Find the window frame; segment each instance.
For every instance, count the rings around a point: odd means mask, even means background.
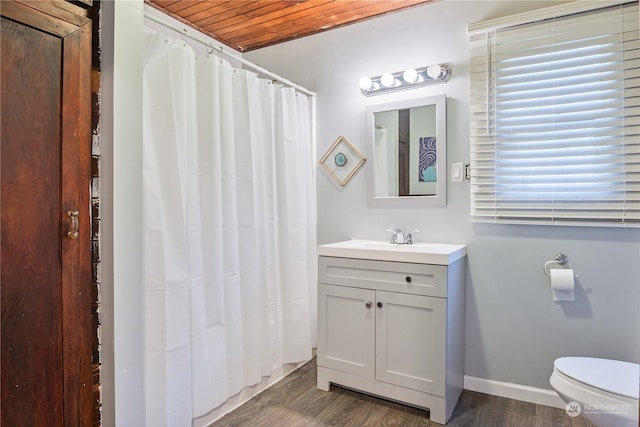
[[[471,46],[470,78],[471,82],[470,128],[471,140],[471,217],[473,222],[484,222],[561,225],[640,227],[640,83],[638,48],[638,2],[575,2],[475,24],[468,26]],[[497,80],[496,70],[505,60],[501,55],[508,55],[507,49],[503,52],[495,46],[496,34],[527,33],[552,22],[554,32],[557,26],[566,25],[617,9],[620,9],[621,20],[634,15],[635,21],[629,29],[622,26],[621,51],[626,55],[628,49],[632,54],[622,59],[622,76],[615,77],[623,86],[623,96],[616,95],[611,98],[622,105],[622,122],[610,127],[620,131],[621,142],[609,142],[609,147],[620,147],[623,153],[610,163],[623,169],[603,192],[595,191],[598,184],[584,193],[594,199],[586,204],[579,197],[572,204],[559,198],[572,194],[571,185],[556,185],[547,199],[543,190],[531,197],[536,203],[529,203],[524,195],[528,180],[535,183],[534,192],[544,188],[541,182],[549,178],[542,172],[530,178],[522,172],[548,167],[544,160],[560,158],[558,149],[550,146],[562,139],[554,124],[561,115],[556,109],[551,118],[530,116],[510,117],[501,109],[505,104],[499,99],[516,92]],[[533,160],[535,167],[514,172],[509,176],[503,165],[517,166],[518,160],[504,158],[509,156],[508,150],[519,150],[523,145],[521,134],[528,129],[535,133],[535,127],[546,127],[545,120],[553,120],[549,128],[554,128],[553,141],[542,156]],[[592,149],[586,141],[581,148],[596,153],[599,147],[594,143]],[[523,189],[521,197],[508,192],[520,185]],[[556,169],[548,169],[557,173],[570,156],[565,156]],[[536,147],[544,146],[539,135],[534,136]],[[506,138],[504,134],[508,128],[514,130],[514,136]],[[539,43],[538,36],[531,36],[531,43]],[[562,46],[554,37],[552,47]],[[625,75],[629,63],[634,72]],[[622,193],[612,190],[623,184]],[[604,112],[601,120],[610,120]],[[569,172],[558,181],[572,176]],[[517,124],[509,127],[510,118]],[[589,161],[589,156],[584,156],[584,164]],[[634,40],[626,41],[627,33]],[[504,184],[513,178],[513,185]],[[574,188],[579,188],[580,182],[576,181]],[[598,197],[602,197],[602,205],[598,204]],[[607,174],[602,173],[606,180],[610,180]]]

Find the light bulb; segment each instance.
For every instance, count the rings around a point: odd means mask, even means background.
[[[434,79],[438,79],[439,78],[443,75],[444,69],[438,64],[433,64],[435,65],[430,65],[427,69],[427,74],[430,78]]]
[[[362,76],[359,81],[359,85],[362,90],[367,90],[371,89],[372,85],[372,81],[370,77],[368,76]]]
[[[395,82],[395,78],[394,77],[391,73],[386,73],[381,76],[380,80],[381,84],[385,87],[391,87],[393,86]]]
[[[409,68],[404,71],[403,75],[403,79],[408,83],[415,83],[418,79],[418,75],[417,71],[413,68]]]

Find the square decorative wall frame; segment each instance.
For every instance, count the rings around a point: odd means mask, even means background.
[[[320,164],[327,174],[340,186],[344,186],[353,176],[366,161],[365,157],[344,137],[340,136],[327,151],[319,161]]]

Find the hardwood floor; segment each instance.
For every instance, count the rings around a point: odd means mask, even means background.
[[[316,362],[315,358],[251,400],[212,424],[212,427],[247,426],[255,427],[272,426],[284,427],[315,426],[363,427],[368,426],[396,426],[401,427],[422,426],[435,427],[441,425],[429,421],[428,412],[352,391],[332,385],[330,392],[324,392],[316,388]],[[468,391],[464,391],[447,426],[454,427],[591,427],[591,424],[580,418],[570,418],[564,410]]]

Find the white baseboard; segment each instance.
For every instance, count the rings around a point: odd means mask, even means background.
[[[516,384],[497,381],[464,375],[464,389],[468,390],[512,399],[547,406],[563,409],[566,407],[566,403],[561,399],[555,391]]]

